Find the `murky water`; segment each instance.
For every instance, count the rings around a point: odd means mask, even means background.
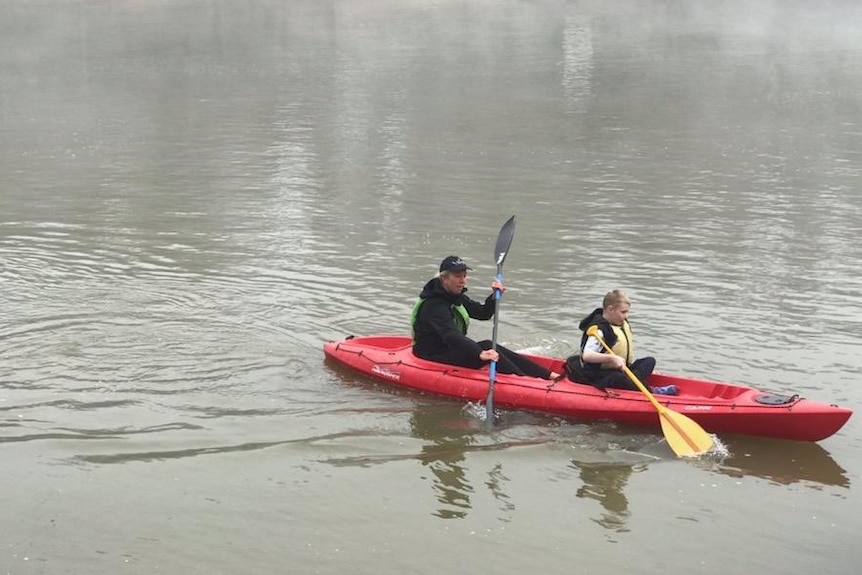
[[[508,289],[500,316],[500,339],[512,347],[568,355],[578,340],[577,322],[612,287],[630,292],[639,353],[656,355],[662,371],[744,383],[856,408],[860,403],[862,212],[862,8],[853,2],[649,2],[273,1],[8,1],[0,5],[0,456],[0,573],[654,573],[856,573],[862,451],[858,418],[819,445],[721,436],[726,453],[695,462],[674,459],[658,432],[509,411],[492,433],[480,424],[476,407],[392,389],[323,363],[322,343],[351,334],[406,333],[412,301],[443,255],[457,253],[472,263],[471,290],[483,294],[493,277],[492,247],[502,221],[516,213],[519,226],[503,272]],[[470,328],[477,339],[490,336],[491,321]]]

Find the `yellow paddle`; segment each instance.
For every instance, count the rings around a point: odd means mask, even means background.
[[[623,370],[631,380],[647,397],[659,414],[662,431],[671,449],[679,456],[691,456],[706,452],[713,446],[713,438],[693,420],[660,404],[646,387],[631,371],[628,367],[624,365]],[[587,329],[587,334],[596,338],[608,353],[613,353],[604,341],[602,335],[596,325]]]

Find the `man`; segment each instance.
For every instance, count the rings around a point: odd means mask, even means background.
[[[445,257],[439,267],[439,275],[426,282],[412,311],[413,351],[417,357],[441,363],[478,369],[492,361],[497,361],[497,372],[553,379],[559,376],[532,361],[499,345],[494,351],[490,340],[475,342],[467,336],[470,319],[487,320],[494,316],[496,303],[494,291],[480,304],[467,296],[467,271],[472,269],[459,257],[454,255]],[[493,290],[505,291],[504,285],[495,279],[491,286]]]

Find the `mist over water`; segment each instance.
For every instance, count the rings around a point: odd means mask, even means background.
[[[301,0],[9,1],[0,4],[0,429],[0,504],[0,573],[425,573],[454,572],[724,573],[729,563],[746,572],[855,574],[862,447],[856,416],[834,437],[814,445],[720,436],[726,453],[696,461],[676,460],[658,431],[504,411],[492,432],[480,420],[485,408],[394,389],[323,362],[322,343],[352,334],[409,333],[410,307],[444,255],[459,254],[472,266],[469,294],[484,297],[495,273],[492,251],[501,223],[515,213],[517,231],[505,265],[499,332],[505,346],[563,356],[571,354],[581,337],[576,324],[614,287],[630,293],[638,355],[655,355],[662,371],[750,385],[854,408],[860,404],[862,176],[862,5],[856,2],[549,1],[364,0],[345,2]],[[491,322],[473,322],[471,336],[490,338]]]

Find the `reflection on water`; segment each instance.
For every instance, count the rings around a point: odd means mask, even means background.
[[[750,477],[763,478],[780,485],[803,484],[816,490],[830,486],[850,488],[850,480],[846,471],[831,456],[827,450],[817,443],[784,441],[742,436],[722,437],[730,455],[717,461],[713,459],[702,459],[691,463],[710,468],[720,474],[738,478]],[[642,460],[635,462],[624,460],[635,452],[624,451],[605,454],[605,460],[596,460],[595,453],[588,453],[571,461],[570,466],[578,471],[580,479],[583,483],[576,492],[576,497],[595,500],[603,507],[600,515],[590,519],[606,529],[619,533],[629,531],[627,524],[630,514],[626,489],[630,476],[641,467],[645,467],[649,463]],[[647,448],[639,451],[639,456],[648,452]]]
[[[722,438],[728,445],[731,455],[716,465],[715,472],[734,477],[752,476],[767,479],[778,484],[787,485],[798,483],[805,483],[814,488],[825,486],[850,487],[850,481],[844,468],[840,466],[822,446],[816,443],[780,441],[749,437]]]
[[[464,406],[444,398],[426,397],[408,411],[409,435],[423,441],[409,453],[358,456],[325,460],[332,465],[361,466],[414,459],[430,472],[419,476],[428,483],[438,504],[430,515],[444,519],[463,519],[469,515],[481,484],[475,476],[485,472],[484,485],[498,503],[501,522],[511,522],[517,509],[512,494],[513,487],[502,462],[489,469],[477,467],[473,453],[528,445],[561,446],[577,450],[578,455],[569,461],[568,467],[577,473],[575,497],[601,505],[599,512],[590,514],[590,521],[613,533],[629,533],[631,514],[627,489],[631,475],[657,463],[676,460],[667,448],[665,438],[655,432],[646,432],[641,428],[605,422],[576,423],[514,410],[501,412],[493,437],[488,434],[480,419],[471,417],[472,403]],[[816,443],[784,441],[745,436],[721,436],[723,448],[687,464],[734,478],[763,478],[780,485],[803,484],[813,488],[829,486],[849,488],[850,481],[847,473],[822,446]],[[412,391],[368,380],[338,365],[330,365],[341,380],[370,394],[416,399],[421,397]]]
[[[421,480],[428,481],[438,505],[430,515],[443,519],[464,519],[473,507],[472,498],[476,491],[475,481],[469,476],[477,471],[475,464],[468,461],[468,456],[474,452],[504,450],[514,447],[540,444],[549,441],[546,437],[531,437],[491,441],[480,421],[465,417],[460,406],[447,401],[433,402],[419,405],[409,412],[409,435],[421,441],[418,447],[392,453],[385,435],[378,430],[366,432],[354,431],[351,435],[373,437],[364,446],[362,455],[323,458],[320,462],[339,467],[365,467],[413,459],[431,471],[431,475],[420,474]],[[483,483],[499,506],[499,521],[509,522],[515,506],[506,488],[510,480],[501,463],[497,463],[485,471],[486,478]],[[375,384],[364,384],[357,382],[380,394],[382,390]],[[388,391],[397,395],[410,395],[411,392],[396,389]],[[380,446],[388,451],[382,453],[369,453]],[[391,415],[399,411],[384,410]]]
[[[471,496],[475,490],[469,480],[467,471],[471,469],[464,457],[471,451],[506,448],[528,444],[541,443],[545,440],[536,438],[482,444],[482,440],[488,438],[478,420],[452,419],[451,405],[438,409],[428,406],[414,411],[410,419],[411,427],[414,436],[431,441],[423,446],[417,458],[433,472],[432,487],[440,507],[431,514],[444,519],[465,518],[471,507]],[[499,503],[500,521],[510,522],[511,514],[516,508],[505,488],[510,479],[505,473],[501,463],[497,463],[487,473],[487,478],[484,483],[493,497]]]
[[[441,428],[439,415],[435,410],[427,409],[415,410],[410,420],[411,427],[415,436],[432,441],[423,445],[419,459],[423,465],[428,467],[434,475],[433,488],[435,495],[442,507],[433,514],[444,519],[465,517],[470,507],[470,499],[473,489],[466,477],[464,466],[465,451],[475,443],[470,429]],[[499,492],[499,485],[495,483],[495,487]]]
[[[475,463],[466,462],[466,457],[470,452],[490,450],[504,450],[514,447],[542,444],[553,440],[553,436],[532,434],[525,437],[509,437],[505,440],[500,440],[501,434],[491,443],[481,420],[463,416],[472,406],[468,405],[454,413],[450,402],[435,405],[426,405],[414,410],[410,419],[412,435],[428,441],[422,447],[417,459],[432,471],[431,485],[440,507],[431,514],[442,519],[457,519],[466,517],[471,507],[471,498],[475,490],[468,477],[470,471],[476,471]],[[487,476],[483,483],[498,504],[500,522],[509,522],[516,507],[506,488],[511,479],[504,471],[502,463],[496,463],[489,470],[481,469]]]
[[[486,473],[485,486],[499,504],[499,521],[510,522],[517,508],[508,490],[510,480],[501,462],[488,469],[477,469],[475,461],[469,459],[471,453],[531,445],[564,445],[578,450],[579,455],[569,461],[569,468],[575,471],[580,481],[575,492],[576,498],[595,501],[602,507],[590,520],[610,532],[628,533],[631,515],[627,490],[630,476],[670,457],[662,438],[653,433],[608,422],[574,425],[551,418],[540,418],[523,412],[511,411],[503,413],[492,440],[479,421],[464,415],[471,406],[460,408],[449,400],[432,398],[415,405],[409,412],[410,435],[423,441],[414,451],[407,453],[356,456],[326,459],[327,463],[340,466],[361,466],[413,459],[429,470],[431,475],[421,474],[423,480],[428,481],[438,505],[430,514],[441,519],[462,519],[467,517],[473,507],[477,488],[476,473]],[[814,488],[827,486],[850,487],[847,472],[817,443],[781,441],[743,436],[721,437],[725,449],[711,457],[690,461],[691,465],[705,468],[726,476],[763,478],[781,485],[803,483]],[[416,393],[371,382],[347,372],[341,376],[371,393],[416,398]]]
[[[600,517],[593,520],[604,528],[620,532],[628,531],[625,525],[629,516],[628,503],[624,490],[629,478],[633,471],[633,465],[621,463],[600,463],[580,462],[573,460],[572,465],[579,470],[583,484],[577,491],[577,496],[581,498],[588,498],[598,501],[605,511]]]
[[[640,434],[625,427],[605,427],[593,441],[601,442],[596,445],[582,441],[583,434],[579,436],[577,456],[571,459],[568,466],[577,473],[581,482],[575,493],[577,498],[595,501],[602,507],[596,515],[590,514],[591,521],[609,531],[616,533],[624,533],[629,531],[628,522],[630,518],[629,501],[626,492],[629,480],[633,473],[643,471],[650,464],[661,461],[667,456],[664,440],[656,443],[654,435]],[[586,435],[590,435],[595,432],[590,428]],[[661,452],[663,456],[658,456],[653,452]],[[636,435],[628,435],[629,431]],[[601,428],[601,423],[595,427]]]
[[[486,485],[494,497],[500,504],[500,509],[502,513],[500,520],[506,522],[511,521],[511,514],[516,508],[510,497],[506,493],[503,488],[505,483],[510,479],[503,473],[502,464],[498,462],[488,473],[488,478]]]

